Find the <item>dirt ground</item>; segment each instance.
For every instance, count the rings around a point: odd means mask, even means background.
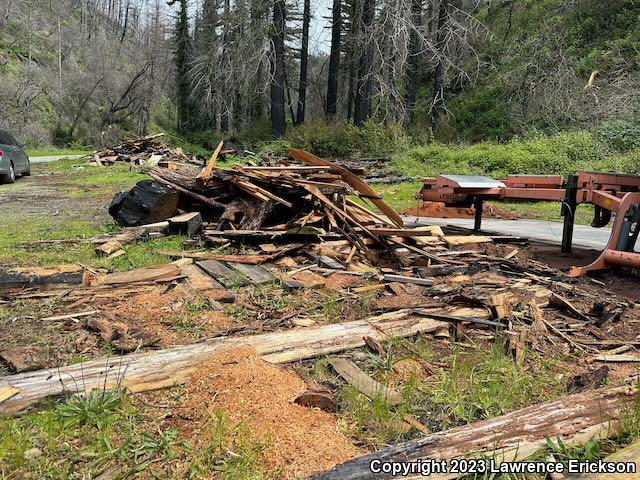
[[[316,287],[297,292],[284,292],[279,285],[235,288],[236,304],[214,309],[202,297],[184,292],[176,282],[81,295],[71,289],[43,298],[31,296],[32,291],[16,292],[0,301],[0,351],[29,348],[30,369],[61,365],[134,350],[143,352],[228,335],[245,335],[366,318],[372,314],[440,300],[430,288],[413,285],[356,295],[350,289],[375,282],[339,273],[326,277],[313,274],[321,279]],[[267,365],[250,350],[238,350],[203,360],[189,384],[176,396],[176,389],[137,396],[135,402],[139,402],[163,428],[172,427],[203,450],[211,438],[212,423],[219,413],[235,424],[242,422],[250,426],[254,440],[264,442],[260,450],[269,469],[281,478],[294,478],[332,467],[377,445],[370,423],[364,428],[352,417],[346,428],[341,419],[353,399],[344,397],[344,381],[318,371],[317,360],[286,366]],[[489,351],[495,338],[491,329],[470,328],[445,337],[424,336],[389,347],[394,353],[394,361],[380,369],[385,357],[367,347],[350,353],[353,361],[379,380],[404,392],[417,378],[427,384],[438,381],[440,371],[452,368],[447,362],[462,348],[469,348],[470,359],[478,348]],[[0,215],[24,216],[25,221],[58,216],[61,222],[90,221],[98,224],[108,222],[105,211],[111,193],[74,197],[88,186],[74,186],[70,196],[67,184],[57,175],[36,175],[7,188],[0,186]],[[592,316],[598,302],[613,306],[624,305],[624,316],[603,326],[608,339],[619,344],[636,344],[640,337],[639,278],[632,273],[618,270],[575,280],[560,278],[569,285],[566,295],[579,311]],[[530,368],[534,373],[547,362],[552,362],[557,384],[563,386],[573,377],[596,369],[591,359],[596,348],[577,354],[552,334],[531,341]],[[536,262],[561,270],[590,262],[598,252],[576,250],[572,255],[559,253],[559,246],[482,244],[472,246],[480,253],[501,259],[517,249],[516,261],[523,266]],[[338,415],[297,405],[292,401],[316,378],[338,398]],[[416,419],[434,430],[461,422],[425,398],[424,409],[413,412]],[[576,337],[586,342],[592,333],[591,326],[564,311],[542,308],[544,319],[561,321]],[[473,272],[466,277],[456,274],[438,278],[434,285],[457,291],[457,298],[473,301],[476,284],[468,281]],[[609,364],[609,382],[614,382],[636,372],[636,364]],[[398,439],[420,435],[398,417],[388,423],[399,430]],[[50,321],[46,317],[86,311],[97,312],[82,318]],[[419,342],[427,342],[430,358],[415,353]],[[0,375],[15,373],[10,362],[0,362]],[[492,282],[491,272],[481,272],[484,282]],[[309,260],[302,254],[293,260],[302,264]],[[350,435],[356,425],[363,431]],[[453,249],[466,251],[468,244]],[[155,410],[152,405],[160,403],[164,406]],[[492,214],[508,219],[496,210]]]

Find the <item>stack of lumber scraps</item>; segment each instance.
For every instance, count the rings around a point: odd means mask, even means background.
[[[148,165],[156,166],[161,163],[166,167],[175,169],[177,164],[186,163],[200,163],[197,159],[187,156],[180,147],[173,149],[162,143],[156,140],[165,134],[163,133],[157,134],[136,138],[127,139],[120,145],[96,151],[92,154],[93,160],[98,166],[107,166],[112,165],[117,162],[124,162],[133,166]]]

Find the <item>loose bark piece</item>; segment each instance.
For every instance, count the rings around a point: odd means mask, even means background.
[[[399,227],[403,226],[402,218],[388,205],[382,200],[381,196],[359,177],[346,169],[303,150],[290,148],[287,154],[294,159],[310,165],[319,166],[330,166],[332,172],[339,174],[345,182],[360,193],[363,197],[371,200],[382,212],[386,214],[393,223]]]
[[[373,379],[354,364],[346,359],[337,358],[330,358],[329,362],[337,373],[349,384],[370,398],[374,398],[378,396],[391,405],[397,405],[403,402],[403,398],[401,394],[379,383]]]
[[[435,331],[443,322],[411,316],[408,309],[362,320],[258,335],[216,339],[194,344],[180,346],[148,353],[104,358],[67,366],[53,368],[23,374],[0,377],[0,386],[10,385],[21,390],[17,395],[0,404],[0,414],[22,414],[34,406],[52,398],[60,397],[66,394],[84,393],[95,388],[109,388],[119,385],[135,392],[140,392],[164,388],[185,382],[197,364],[204,358],[221,350],[242,346],[251,346],[267,361],[273,363],[285,363],[346,350],[364,345],[364,336],[370,336],[379,340],[396,337],[408,337],[420,332],[426,333]]]
[[[43,367],[48,359],[48,355],[46,349],[38,347],[26,346],[22,347],[16,347],[8,348],[0,352],[0,358],[9,365],[12,369],[18,373],[24,372],[32,370],[36,370]]]
[[[455,428],[392,446],[371,454],[355,458],[328,471],[308,477],[315,480],[360,480],[392,478],[388,475],[370,472],[371,460],[380,460],[384,462],[404,462],[429,459],[446,460],[465,458],[492,458],[497,462],[524,460],[546,446],[547,438],[554,440],[559,437],[567,445],[585,443],[592,438],[605,438],[616,433],[622,411],[633,406],[637,391],[636,386],[626,386],[594,390],[567,396],[552,401],[518,410],[502,416]],[[454,473],[431,474],[430,479],[441,480],[458,477]]]
[[[591,321],[591,319],[575,307],[569,300],[562,296],[555,293],[552,293],[549,300],[551,306],[563,309],[571,313],[577,317],[583,320],[587,321]]]

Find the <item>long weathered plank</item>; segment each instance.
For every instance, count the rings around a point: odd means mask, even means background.
[[[303,150],[292,148],[288,150],[288,155],[297,160],[313,166],[330,166],[332,171],[342,176],[343,180],[360,193],[364,197],[370,199],[393,223],[399,227],[403,226],[402,218],[386,203],[378,193],[374,190],[361,178],[346,169]]]
[[[315,480],[359,480],[388,478],[392,476],[373,472],[369,469],[373,460],[385,462],[406,462],[425,459],[446,460],[465,458],[493,458],[497,464],[506,461],[516,461],[526,459],[545,446],[547,437],[554,440],[560,436],[565,444],[576,444],[585,442],[592,438],[605,438],[616,432],[617,422],[627,407],[632,409],[638,389],[632,385],[595,390],[567,396],[541,404],[532,406],[498,417],[455,428],[392,446],[374,453],[356,458],[337,466],[333,469],[310,477]],[[456,478],[458,474],[446,473],[433,473],[429,478],[438,480]],[[403,478],[425,478],[418,475],[409,475]]]
[[[9,385],[20,390],[17,394],[0,404],[0,414],[20,414],[49,399],[69,394],[83,393],[95,388],[109,388],[120,385],[137,392],[159,389],[184,382],[201,359],[223,349],[240,346],[251,346],[267,361],[274,363],[284,363],[340,351],[364,345],[364,337],[369,336],[381,341],[388,337],[410,336],[420,332],[433,332],[448,324],[430,319],[410,316],[408,309],[358,321],[251,336],[213,339],[209,341],[142,354],[133,354],[100,359],[58,368],[53,368],[4,377],[0,377],[0,388]]]

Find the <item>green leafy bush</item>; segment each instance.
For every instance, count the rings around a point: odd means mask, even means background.
[[[401,175],[424,176],[448,173],[486,175],[493,177],[503,177],[509,174],[565,174],[572,173],[580,169],[593,169],[605,155],[603,148],[589,132],[566,132],[557,135],[523,140],[515,138],[506,143],[497,143],[483,142],[472,145],[453,145],[434,144],[413,148],[393,159],[392,170]]]
[[[640,148],[640,122],[635,122],[627,120],[614,120],[603,123],[594,130],[595,137],[604,143],[612,149],[623,153],[635,149]]]
[[[385,156],[409,147],[411,143],[409,136],[397,125],[386,125],[370,119],[360,128],[352,124],[344,123],[330,123],[323,121],[310,122],[292,129],[286,136],[291,146],[307,150],[317,155],[332,158],[339,158],[369,156]]]
[[[452,123],[460,138],[473,142],[490,139],[499,140],[506,140],[512,137],[514,133],[508,105],[505,101],[505,96],[501,85],[496,85],[481,89],[475,89],[453,98],[448,106],[453,118]]]

